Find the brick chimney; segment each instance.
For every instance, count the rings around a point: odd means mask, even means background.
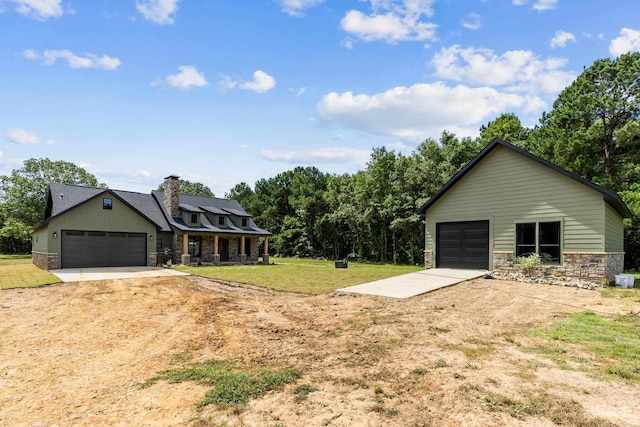
[[[179,176],[171,175],[165,178],[164,187],[164,198],[163,202],[169,213],[171,217],[179,217]]]

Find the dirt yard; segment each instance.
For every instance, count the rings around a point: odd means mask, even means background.
[[[561,411],[575,411],[592,425],[640,426],[640,387],[598,380],[579,366],[559,366],[544,355],[526,350],[532,339],[520,333],[526,329],[550,324],[562,313],[590,310],[605,313],[640,312],[640,301],[601,297],[598,292],[552,286],[479,279],[404,300],[340,293],[312,296],[272,292],[257,288],[226,285],[195,277],[166,278],[89,282],[0,291],[0,426],[458,426],[551,426],[571,418],[554,417],[548,412],[523,414],[493,405],[498,395],[522,402],[534,395]],[[197,407],[209,387],[189,382],[170,384],[163,380],[143,390],[138,385],[163,370],[213,358],[233,361],[247,370],[265,366],[301,368],[302,378],[280,391],[273,391],[241,408]],[[293,390],[300,384],[308,384],[313,391],[302,401],[295,400]]]

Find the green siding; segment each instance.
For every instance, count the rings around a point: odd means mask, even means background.
[[[493,251],[515,251],[515,222],[562,221],[562,250],[576,252],[604,252],[605,221],[602,194],[564,175],[550,169],[506,148],[498,146],[474,167],[429,209],[426,216],[427,227],[426,250],[434,250],[435,223],[450,221],[490,220],[490,246]]]
[[[45,227],[33,232],[32,237],[32,250],[36,252],[47,253],[48,251],[48,240],[49,234],[46,227]]]
[[[74,230],[120,232],[135,232],[147,234],[147,258],[149,253],[156,251],[156,242],[149,240],[149,236],[156,238],[156,229],[154,225],[114,196],[107,193],[78,206],[56,218],[52,219],[48,225],[47,230],[49,236],[56,232],[57,238],[48,238],[48,253],[60,253],[61,248],[61,230]],[[112,210],[103,209],[103,197],[111,197],[113,204]]]
[[[605,204],[605,252],[624,252],[624,232],[623,221],[620,215],[612,208],[607,204]]]

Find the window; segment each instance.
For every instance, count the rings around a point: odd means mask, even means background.
[[[218,225],[225,225],[225,218],[223,216],[219,216],[218,219]]]
[[[242,218],[242,225],[243,227],[247,227],[248,222],[247,218]]]
[[[198,214],[194,213],[192,213],[191,216],[191,223],[193,223],[195,224],[199,222],[198,219]]]
[[[202,251],[201,252],[202,246],[202,238],[198,236],[196,237],[189,237],[188,244],[188,252],[190,256],[194,258],[199,257],[201,257]]]
[[[110,210],[112,210],[112,199],[110,198],[103,198],[103,209]]]
[[[516,224],[516,257],[527,256],[534,253],[539,253],[542,257],[546,256],[548,261],[552,263],[560,263],[560,221],[552,221],[554,222],[524,223]]]

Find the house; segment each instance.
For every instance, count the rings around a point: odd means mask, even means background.
[[[259,258],[259,242],[263,239],[263,262],[268,263],[268,237],[272,234],[257,226],[250,216],[236,200],[180,194],[178,188],[179,177],[172,175],[165,178],[164,191],[153,191],[148,194],[101,188],[95,188],[53,183],[49,186],[44,220],[32,229],[32,262],[42,269],[119,266],[155,266],[170,258],[174,264],[209,263],[213,264],[257,262]]]
[[[624,257],[623,219],[633,216],[617,194],[565,170],[500,139],[495,139],[488,145],[416,212],[425,215],[425,268],[440,267],[495,270],[506,272],[514,269],[514,258],[534,253],[547,254],[543,274],[559,278],[574,277],[597,282],[612,278],[623,271]]]

